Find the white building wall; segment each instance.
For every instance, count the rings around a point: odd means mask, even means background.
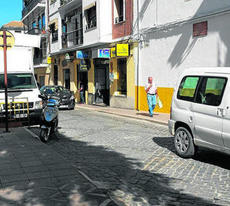
[[[55,13],[51,16],[50,14],[50,22],[56,19],[57,19],[58,25],[58,41],[52,42],[52,34],[50,34],[51,51],[51,53],[54,53],[59,51],[60,47],[59,41],[60,43],[61,41],[61,34],[60,32],[62,27],[61,26],[60,14],[59,13]]]
[[[99,34],[99,38],[101,42],[111,42],[112,38],[112,1],[105,0],[101,0],[98,2],[100,2],[98,14],[100,16],[98,16]]]
[[[230,14],[226,14],[207,18],[208,22],[208,35],[203,37],[193,38],[192,34],[193,25],[192,23],[188,23],[182,26],[173,27],[171,29],[153,32],[153,31],[144,35],[146,42],[142,43],[142,47],[140,50],[140,67],[142,72],[141,79],[141,86],[145,84],[148,76],[153,76],[156,82],[159,87],[174,87],[180,73],[185,69],[191,67],[223,66],[230,66],[230,34],[229,25]]]
[[[142,28],[146,28],[157,25],[162,25],[174,22],[186,20],[191,18],[203,16],[212,13],[229,9],[230,7],[230,1],[228,0],[174,0],[171,2],[168,0],[139,0],[140,4],[140,20]]]
[[[99,25],[99,9],[100,1],[96,0],[83,0],[82,3],[83,12],[82,10],[83,15],[83,34],[84,38],[83,39],[84,45],[88,45],[97,43],[98,42],[99,42]],[[86,19],[84,13],[84,8],[85,8],[96,1],[96,8],[97,22],[97,26],[94,28],[87,30],[86,29]]]

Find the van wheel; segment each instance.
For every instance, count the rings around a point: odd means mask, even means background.
[[[175,149],[179,156],[186,158],[191,157],[195,155],[195,147],[193,141],[192,135],[191,134],[187,129],[183,127],[179,127],[176,131],[174,141]]]

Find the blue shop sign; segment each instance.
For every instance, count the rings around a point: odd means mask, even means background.
[[[88,58],[88,53],[87,53],[83,51],[76,51],[76,58],[79,59],[83,59]]]
[[[98,49],[98,58],[110,58],[110,49]]]

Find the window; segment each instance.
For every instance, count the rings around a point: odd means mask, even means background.
[[[36,85],[34,77],[32,74],[23,73],[19,73],[17,74],[8,74],[7,79],[8,77],[8,88],[9,90],[14,89],[31,89],[36,88]],[[0,74],[0,90],[4,89],[5,88],[4,83],[4,74]]]
[[[207,34],[208,26],[208,22],[206,21],[202,22],[194,24],[193,25],[193,37],[204,36],[208,35]]]
[[[117,84],[117,91],[121,93],[119,94],[123,94],[126,95],[127,93],[127,80],[126,80],[127,78],[126,59],[118,59],[117,66],[117,72],[119,76],[119,78]]]
[[[114,0],[114,20],[115,24],[125,21],[125,0]]]
[[[227,80],[226,78],[220,77],[203,77],[197,93],[196,102],[199,103],[213,106],[217,106],[220,105],[225,87]]]
[[[42,57],[45,58],[47,57],[47,42],[46,41],[42,41],[42,52],[41,50],[42,54]]]
[[[88,8],[90,9],[85,10],[86,26],[86,30],[93,28],[97,27],[96,26],[96,4],[95,6]]]
[[[55,26],[55,23],[54,23],[50,25],[50,29],[52,37],[52,42],[54,42],[58,40],[58,30]]]
[[[39,81],[40,87],[44,86],[45,84],[45,76],[39,76]]]
[[[194,100],[196,88],[200,77],[190,76],[186,76],[188,77],[184,77],[180,84],[177,96],[178,99],[189,101],[193,101]]]
[[[45,14],[42,14],[42,29],[45,29]]]
[[[32,24],[32,29],[35,29],[36,28],[36,24],[35,20]]]
[[[50,3],[51,5],[55,3],[57,0],[51,0]]]
[[[38,25],[40,30],[42,30],[42,22],[41,17],[38,17]]]

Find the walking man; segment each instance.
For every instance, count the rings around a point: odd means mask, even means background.
[[[153,112],[155,108],[157,102],[156,101],[157,89],[152,77],[148,77],[148,82],[145,87],[145,90],[147,94],[147,99],[149,110],[149,116],[151,117],[153,116]]]

